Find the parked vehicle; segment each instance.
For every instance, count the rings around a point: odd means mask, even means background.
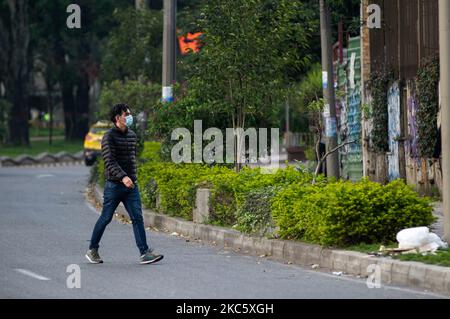
[[[111,125],[105,122],[100,121],[92,125],[88,133],[85,137],[84,144],[84,157],[86,166],[90,166],[94,164],[97,158],[101,153],[101,143],[103,136],[106,132],[111,126]]]

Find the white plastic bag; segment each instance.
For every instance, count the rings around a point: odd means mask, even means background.
[[[412,228],[403,230],[398,233],[396,238],[399,243],[399,249],[414,249],[422,246],[428,244],[429,229],[426,227],[420,227],[418,228]]]
[[[438,235],[430,232],[428,227],[420,227],[414,228],[407,229],[400,231],[397,235],[397,240],[399,243],[399,249],[418,249],[421,251],[434,251],[440,248],[448,249],[448,245],[441,240]]]
[[[439,245],[439,248],[446,249],[448,248],[448,244],[442,241],[440,237],[436,234],[434,233],[430,233],[429,235],[429,239],[431,242],[436,244]]]

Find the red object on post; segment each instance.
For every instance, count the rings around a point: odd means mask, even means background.
[[[196,32],[198,33],[188,33],[184,36],[179,36],[178,38],[180,50],[182,55],[185,55],[192,51],[193,52],[195,53],[200,51],[201,44],[199,40],[199,37],[203,34],[200,32]]]

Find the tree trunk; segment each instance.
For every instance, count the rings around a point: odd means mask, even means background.
[[[89,88],[90,90],[89,82],[89,78],[86,72],[79,77],[78,82],[76,100],[76,111],[75,124],[74,129],[71,136],[73,140],[83,139],[87,133],[89,128]]]
[[[47,101],[48,111],[50,116],[49,123],[49,143],[50,147],[52,145],[53,133],[53,105],[52,90],[52,86],[47,83]]]
[[[28,2],[24,0],[9,0],[8,3],[10,11],[10,59],[8,63],[8,73],[6,82],[7,92],[6,97],[12,104],[10,116],[9,127],[10,132],[9,137],[9,142],[15,145],[29,145],[29,130],[28,126],[29,114],[28,95],[29,73],[28,53],[30,39],[28,21]]]
[[[71,140],[74,129],[75,115],[75,100],[73,94],[73,86],[71,81],[63,80],[61,85],[62,93],[62,98],[64,115],[65,133],[65,137],[66,141]]]

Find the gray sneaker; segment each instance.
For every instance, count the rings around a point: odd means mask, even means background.
[[[90,263],[95,264],[103,263],[103,261],[100,257],[98,253],[98,249],[89,249],[85,256],[89,261]]]
[[[140,257],[140,264],[150,264],[155,263],[163,259],[165,257],[162,255],[160,255],[153,252],[153,250],[148,250],[145,254]]]

